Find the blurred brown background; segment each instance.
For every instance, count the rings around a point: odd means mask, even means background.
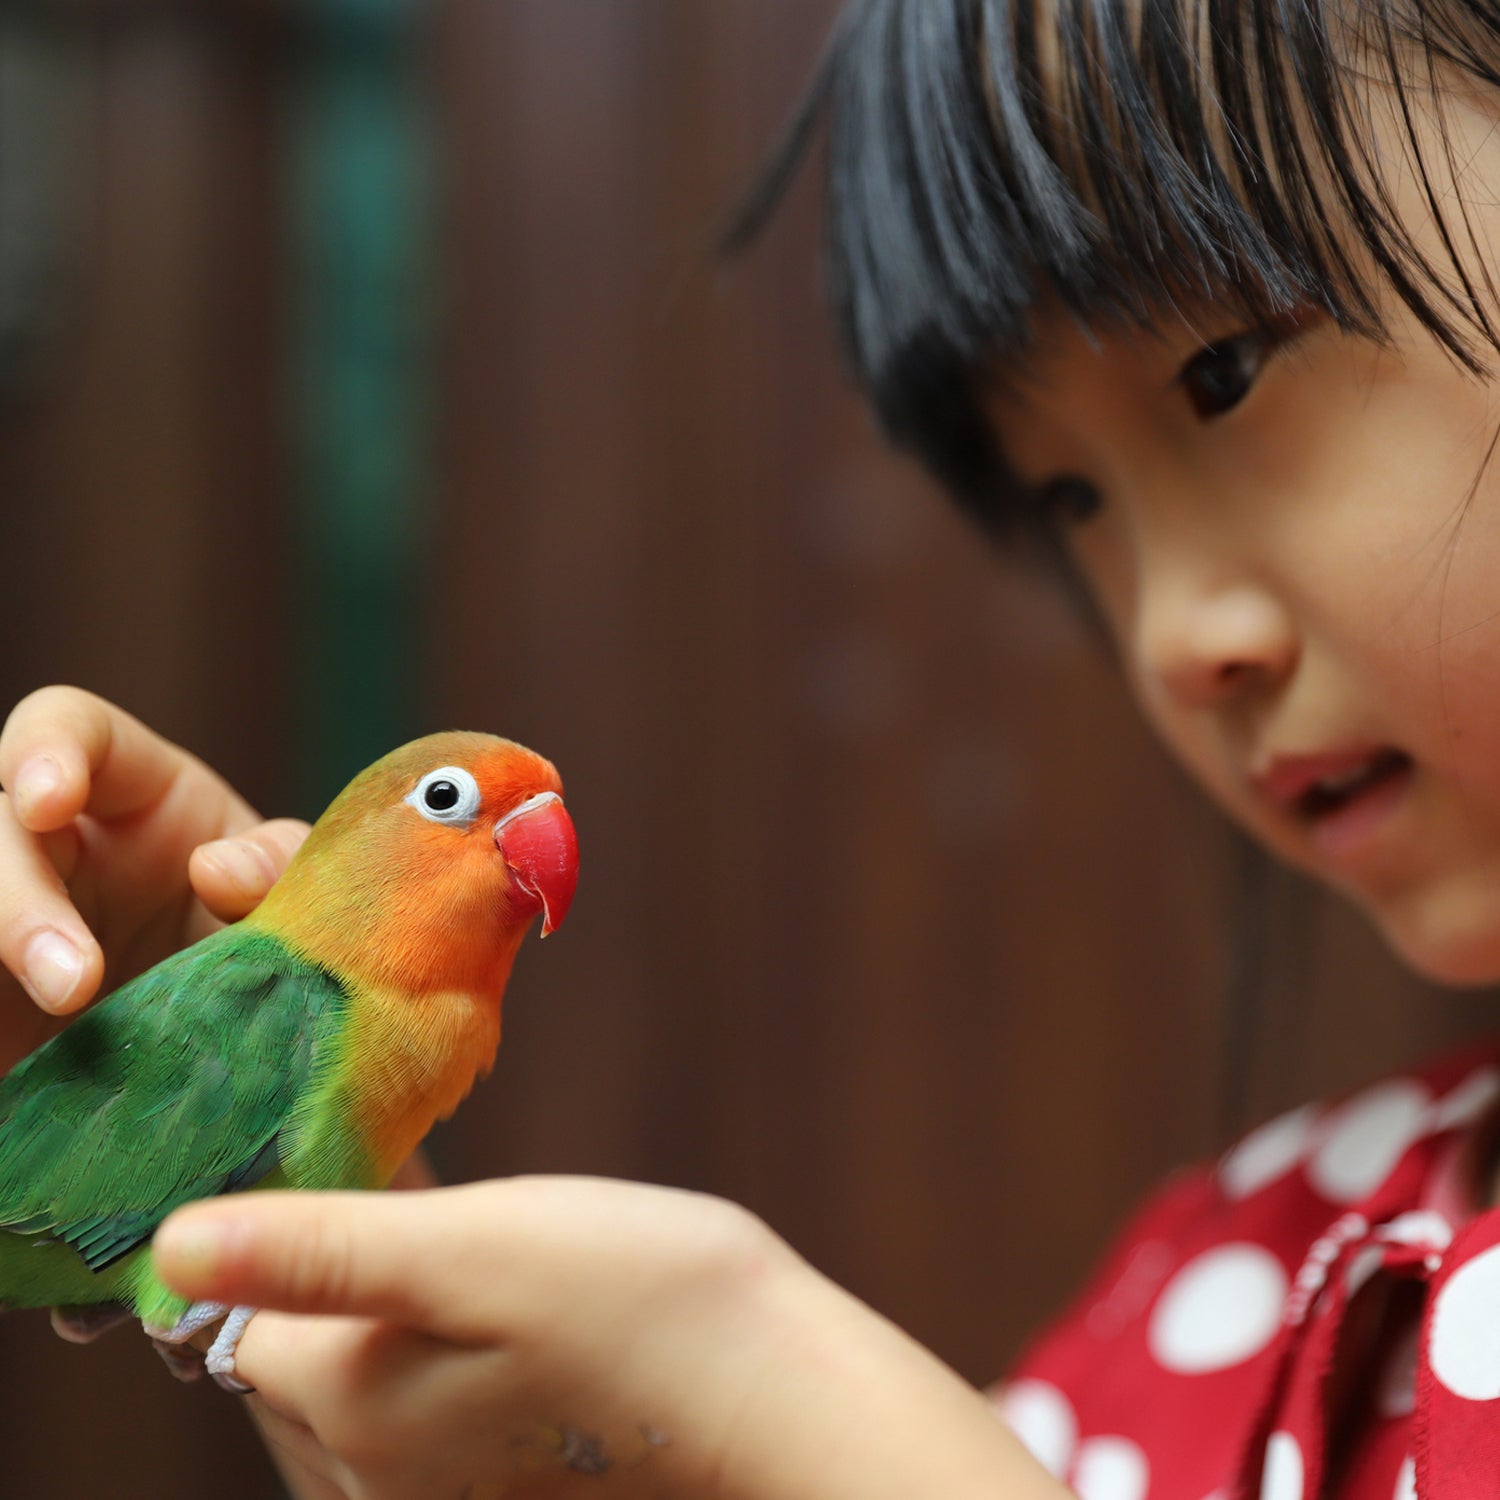
[[[0,698],[63,679],[109,695],[222,769],[268,812],[312,812],[341,779],[401,737],[448,725],[491,728],[534,744],[562,767],[584,851],[584,885],[566,930],[519,965],[498,1070],[434,1146],[446,1176],[581,1170],[696,1186],[746,1201],[818,1264],[917,1334],[972,1380],[989,1379],[1075,1280],[1128,1204],[1171,1163],[1221,1148],[1228,1131],[1313,1092],[1345,1087],[1484,1024],[1484,1002],[1434,995],[1396,974],[1357,922],[1277,883],[1247,926],[1237,846],[1145,741],[1101,657],[1046,588],[1007,571],[906,464],[885,452],[837,369],[818,295],[816,185],[806,178],[757,251],[729,269],[706,254],[713,229],[784,120],[818,53],[835,0],[447,0],[111,3],[0,9]],[[36,1315],[0,1323],[5,1495],[267,1497],[277,1486],[232,1399],[172,1382],[143,1339],[125,1331],[86,1351],[56,1343]]]

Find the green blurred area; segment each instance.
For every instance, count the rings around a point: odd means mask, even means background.
[[[410,0],[307,0],[287,91],[288,254],[294,282],[289,341],[294,508],[298,523],[301,747],[297,801],[310,810],[322,806],[352,771],[417,733],[417,595],[430,464],[430,362],[433,308],[431,107],[422,57],[423,7]]]

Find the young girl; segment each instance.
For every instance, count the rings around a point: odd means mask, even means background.
[[[772,200],[817,120],[829,128],[831,290],[852,365],[894,440],[912,447],[985,527],[1039,550],[1096,614],[1148,719],[1209,793],[1268,850],[1351,896],[1413,967],[1456,985],[1500,980],[1500,402],[1492,376],[1500,357],[1500,22],[1481,0],[864,0],[849,9],[766,199]],[[317,1496],[548,1495],[1047,1497],[1070,1485],[1087,1500],[1490,1495],[1500,1462],[1500,1048],[1432,1063],[1331,1108],[1309,1107],[1259,1129],[1213,1167],[1179,1177],[1146,1206],[1070,1312],[1036,1345],[1001,1397],[1032,1458],[973,1391],[731,1205],[665,1190],[582,1180],[515,1181],[386,1198],[249,1195],[183,1210],[157,1236],[161,1267],[188,1295],[261,1305],[237,1361],[296,1492]],[[0,737],[0,956],[45,1011],[67,1015],[98,987],[101,933],[147,933],[135,961],[192,935],[179,871],[217,917],[247,910],[283,863],[296,830],[256,818],[211,772],[99,699],[58,688],[20,704]],[[7,1019],[11,1056],[38,1039],[19,996]]]

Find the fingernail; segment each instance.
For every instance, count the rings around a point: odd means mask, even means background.
[[[13,796],[18,814],[23,824],[28,824],[40,806],[63,785],[62,767],[50,755],[38,755],[27,760],[18,770],[13,789]]]
[[[173,1271],[195,1278],[209,1277],[221,1261],[223,1249],[227,1241],[227,1226],[213,1222],[190,1219],[187,1223],[167,1226],[160,1237],[158,1249],[164,1253]]]
[[[223,839],[205,846],[202,854],[225,878],[242,891],[252,893],[264,890],[270,882],[272,875],[263,852],[256,846],[243,839]]]
[[[25,950],[23,983],[34,1000],[45,1009],[55,1011],[64,1007],[75,991],[83,974],[84,957],[73,943],[55,931],[45,930],[32,937]]]

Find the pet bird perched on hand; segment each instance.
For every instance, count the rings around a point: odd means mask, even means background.
[[[537,914],[544,936],[563,921],[577,885],[577,845],[554,766],[517,744],[488,735],[454,732],[429,736],[394,751],[360,774],[329,807],[256,911],[171,957],[117,990],[0,1080],[0,1306],[53,1308],[59,1332],[80,1339],[133,1314],[180,1374],[197,1361],[182,1345],[199,1329],[226,1318],[205,1362],[220,1383],[236,1388],[233,1351],[253,1309],[187,1303],[153,1274],[149,1238],[172,1210],[191,1200],[252,1188],[384,1188],[437,1119],[447,1117],[492,1064],[499,1038],[501,999],[518,946]]]

